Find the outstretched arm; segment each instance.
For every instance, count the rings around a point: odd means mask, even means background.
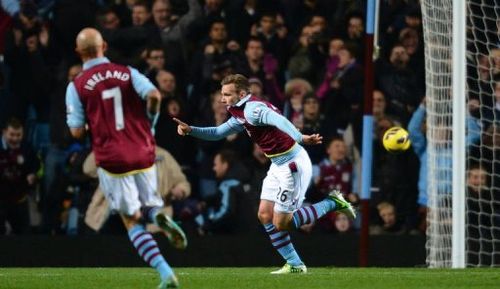
[[[236,119],[232,118],[220,125],[216,127],[201,127],[191,126],[183,122],[176,118],[172,118],[178,125],[177,130],[178,134],[183,136],[188,135],[198,138],[206,140],[219,140],[231,134],[238,133],[244,129],[242,125],[238,123]]]
[[[309,145],[318,144],[322,144],[322,138],[319,134],[305,135],[301,134],[297,129],[290,121],[280,114],[266,106],[265,104],[257,102],[251,102],[246,105],[245,110],[245,118],[252,124],[258,126],[269,125],[274,126],[286,133],[296,141],[299,143]]]

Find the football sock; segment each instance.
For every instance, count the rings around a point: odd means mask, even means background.
[[[289,264],[293,266],[297,266],[303,264],[303,263],[298,255],[291,242],[289,234],[287,231],[278,231],[275,226],[271,223],[267,224],[264,224],[264,227],[271,240],[272,245],[287,262]]]
[[[159,212],[161,208],[160,207],[144,206],[142,207],[141,208],[141,212],[143,217],[146,222],[156,224],[155,215]]]
[[[307,207],[303,207],[295,211],[293,215],[293,223],[296,229],[300,228],[303,225],[312,223],[327,213],[335,209],[337,203],[327,198],[324,200]]]
[[[161,254],[156,242],[153,237],[150,233],[146,231],[143,225],[138,224],[131,228],[128,232],[129,237],[132,242],[138,253],[149,265],[157,270],[160,276],[161,280],[164,280],[173,274],[173,271],[164,258]]]

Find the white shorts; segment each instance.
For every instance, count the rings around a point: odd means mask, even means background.
[[[108,172],[101,168],[98,169],[99,184],[104,194],[110,205],[110,209],[115,210],[123,214],[130,216],[139,210],[143,206],[163,206],[163,201],[157,192],[157,170],[155,164],[152,167],[135,173],[119,175],[115,175]]]
[[[279,212],[291,213],[301,207],[303,201],[307,190],[311,181],[312,175],[312,166],[311,161],[306,151],[302,148],[296,156],[290,161],[280,165],[272,163],[263,182],[261,195],[261,199],[271,201],[275,203],[274,207],[274,211]]]

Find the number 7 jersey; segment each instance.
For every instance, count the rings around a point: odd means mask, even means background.
[[[151,167],[154,162],[155,141],[151,131],[151,125],[146,113],[145,98],[148,92],[155,88],[147,78],[132,68],[111,63],[105,58],[97,58],[85,63],[83,72],[68,86],[66,97],[68,114],[68,127],[83,127],[86,121],[89,125],[92,141],[92,148],[95,154],[96,162],[98,166],[111,173],[122,174]]]

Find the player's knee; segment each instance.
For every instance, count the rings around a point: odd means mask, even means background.
[[[125,226],[128,229],[141,222],[141,215],[140,211],[138,211],[131,215],[121,214],[122,219]]]
[[[268,213],[270,212],[263,211],[259,211],[257,215],[257,216],[259,220],[262,224],[266,224],[271,223],[272,219],[272,214]]]
[[[288,224],[284,222],[276,222],[274,225],[278,231],[288,231],[289,229],[289,224]]]

